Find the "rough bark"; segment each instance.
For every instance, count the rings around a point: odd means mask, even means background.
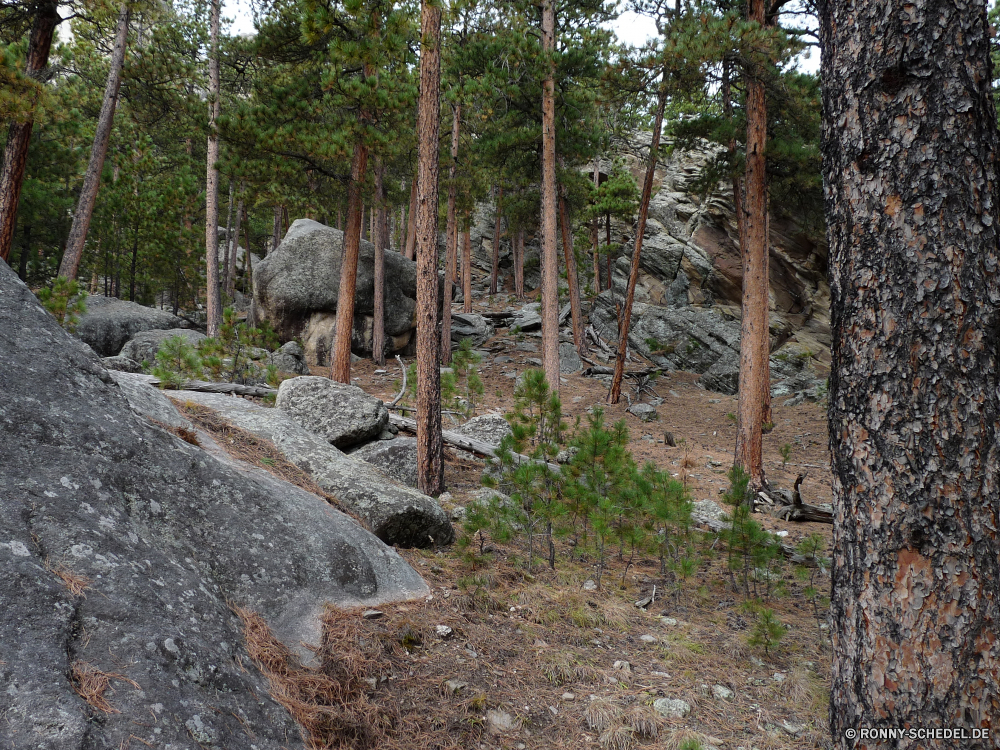
[[[367,145],[359,139],[355,146],[348,190],[347,223],[343,241],[343,250],[337,307],[334,348],[331,364],[331,380],[350,384],[351,345],[358,260],[360,248],[362,221],[362,205],[361,192],[367,166],[368,152]]]
[[[11,121],[0,169],[0,260],[9,261],[15,230],[18,205],[24,176],[33,124],[33,113],[23,122]],[[56,2],[48,0],[39,4],[29,39],[25,73],[30,77],[36,77],[46,68],[56,25],[60,22]]]
[[[234,296],[236,260],[238,252],[238,246],[243,214],[245,210],[244,205],[245,183],[241,182],[233,232],[232,248],[229,259],[229,264],[226,273],[227,284],[225,289],[227,295],[231,300]],[[249,245],[247,243],[246,252],[249,253]]]
[[[497,192],[494,235],[493,238],[493,248],[491,273],[490,282],[490,294],[493,295],[497,294],[499,289],[499,271],[500,245],[502,214],[503,189],[502,184],[497,187]]]
[[[100,179],[111,133],[118,99],[130,18],[130,7],[123,3],[118,18],[115,44],[112,55],[109,72],[89,161],[67,242],[66,249],[59,268],[59,275],[69,279],[75,278],[78,271],[100,183]]]
[[[572,328],[575,347],[580,356],[586,356],[589,351],[585,341],[583,321],[576,261],[573,246],[572,234],[566,202],[564,197],[560,195],[559,204],[560,218],[571,307]]]
[[[546,58],[546,76],[543,82],[542,97],[542,169],[541,192],[541,271],[542,362],[546,377],[554,393],[558,395],[560,387],[558,313],[558,266],[556,152],[555,111],[555,62],[552,56],[555,49],[555,13],[554,0],[542,0],[542,31],[543,53]]]
[[[440,46],[441,6],[427,0],[423,0],[421,12],[420,86],[417,123],[418,147],[418,178],[416,216],[417,304],[417,466],[418,488],[427,495],[438,496],[444,489],[444,479],[439,351],[440,341],[437,328],[438,296],[438,157],[440,90]]]
[[[457,244],[458,239],[456,210],[457,190],[456,184],[461,112],[461,104],[455,104],[453,110],[449,175],[449,185],[447,203],[446,248],[444,295],[442,307],[441,346],[441,362],[446,363],[451,362],[451,305],[453,297],[453,288],[458,251]]]
[[[614,373],[607,400],[611,404],[617,404],[620,398],[623,377],[628,346],[628,337],[635,292],[638,279],[642,246],[649,208],[657,161],[667,94],[666,82],[668,73],[665,69],[662,77],[649,154],[649,161],[644,181],[636,232],[636,237],[623,311],[619,318],[619,339]]]
[[[763,425],[767,416],[770,384],[769,367],[770,340],[769,335],[769,290],[768,269],[769,245],[767,177],[766,173],[767,111],[765,84],[759,72],[752,70],[746,81],[746,166],[744,208],[746,243],[741,249],[743,274],[739,385],[735,463],[746,471],[750,478],[749,489],[753,494],[767,487],[762,455]],[[765,24],[765,0],[752,0],[750,4],[750,20]]]
[[[514,278],[515,295],[521,300],[524,296],[524,235],[525,233],[523,227],[519,227],[515,231],[513,248]]]
[[[388,242],[386,221],[385,196],[383,181],[385,171],[380,159],[377,159],[375,171],[376,229],[374,233],[375,246],[374,255],[373,335],[372,340],[372,356],[375,363],[381,366],[385,364],[385,329],[384,325],[385,295],[385,249]]]
[[[466,227],[462,233],[463,257],[462,267],[463,281],[463,311],[466,313],[472,313],[472,264],[471,241],[471,230],[469,226],[469,219],[467,216],[466,221]]]
[[[835,748],[886,748],[886,743],[844,735],[860,728],[993,729],[1000,714],[1000,472],[998,356],[1000,322],[998,132],[991,90],[990,31],[984,3],[959,0],[912,0],[903,11],[875,0],[841,3],[823,3],[820,21],[824,110],[823,157],[831,290],[832,348],[829,418],[833,472],[834,522],[831,722]],[[939,747],[996,748],[998,737],[976,740],[969,735],[962,742],[938,743],[906,736],[889,744],[896,749]]]
[[[411,182],[406,241],[404,256],[409,259],[414,259],[416,234],[416,217],[417,195],[418,186],[416,174]]]
[[[219,156],[219,145],[216,124],[220,109],[219,33],[221,0],[212,0],[210,8],[209,77],[209,111],[207,151],[206,204],[206,302],[207,336],[218,337],[222,316],[219,276],[218,231],[218,192],[219,174],[216,166]]]

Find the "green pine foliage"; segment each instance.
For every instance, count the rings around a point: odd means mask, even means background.
[[[43,306],[53,315],[61,326],[70,332],[74,332],[80,316],[86,312],[86,292],[81,290],[79,283],[75,280],[68,280],[63,277],[56,277],[51,287],[45,287],[39,291],[38,297]]]
[[[161,389],[174,389],[182,387],[187,380],[201,377],[203,370],[203,362],[196,348],[180,336],[174,336],[165,340],[158,349],[152,374],[159,379]]]
[[[722,498],[732,509],[725,519],[731,525],[719,534],[726,543],[728,552],[728,565],[734,587],[743,592],[745,599],[761,596],[766,600],[771,596],[778,577],[778,567],[780,563],[780,544],[777,538],[768,532],[752,516],[751,500],[748,496],[749,475],[740,467],[735,465],[729,472],[730,486]]]

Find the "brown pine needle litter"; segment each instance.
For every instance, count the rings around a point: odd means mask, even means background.
[[[104,694],[110,687],[111,680],[115,679],[128,683],[137,690],[141,687],[134,681],[119,673],[105,672],[88,663],[78,660],[71,665],[70,673],[75,692],[89,705],[97,710],[108,714],[120,712],[109,703]]]
[[[45,569],[57,576],[73,596],[85,596],[84,591],[91,585],[91,580],[85,576],[74,572],[62,563],[51,565],[46,559]]]

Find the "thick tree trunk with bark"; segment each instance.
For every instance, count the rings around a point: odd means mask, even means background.
[[[417,195],[418,186],[417,181],[417,176],[415,174],[411,184],[407,228],[407,232],[404,256],[409,259],[413,260],[415,253],[416,229],[416,217]]]
[[[110,68],[89,161],[67,242],[66,249],[59,268],[59,275],[69,279],[74,279],[78,271],[100,183],[100,179],[111,133],[119,92],[130,18],[130,6],[123,4],[119,13],[115,43],[110,64]]]
[[[372,356],[375,363],[381,366],[385,364],[385,328],[384,324],[385,296],[385,249],[388,243],[388,232],[386,224],[385,194],[383,182],[385,170],[380,158],[376,161],[375,176],[376,224],[374,258],[373,331],[372,340]]]
[[[585,338],[576,261],[573,246],[572,234],[567,206],[564,197],[560,196],[559,205],[563,244],[571,306],[571,315],[574,343],[579,356],[586,356],[589,350],[586,344]]]
[[[861,728],[992,728],[990,739],[938,743],[906,737],[888,744],[897,749],[940,747],[996,748],[1000,709],[1000,395],[998,389],[1000,310],[1000,193],[997,170],[998,131],[991,89],[990,31],[984,3],[959,0],[912,0],[905,13],[874,0],[841,3],[826,1],[820,14],[824,115],[823,156],[831,289],[832,347],[829,418],[833,469],[834,521],[831,723],[836,748],[884,748],[885,742],[850,738],[844,733]]]
[[[9,261],[15,230],[18,205],[23,182],[33,124],[33,113],[23,122],[11,122],[0,168],[0,260]],[[48,0],[39,4],[30,36],[26,64],[26,72],[29,77],[37,77],[46,67],[56,24],[60,22],[56,2]]]
[[[500,245],[502,214],[503,189],[502,184],[497,187],[496,209],[495,216],[495,226],[493,240],[493,246],[491,274],[490,281],[490,294],[493,295],[497,294],[499,289],[499,273]]]
[[[460,130],[461,104],[455,104],[453,108],[453,114],[449,174],[449,186],[447,202],[446,249],[444,295],[442,310],[441,361],[446,364],[451,362],[451,304],[453,296],[453,286],[457,261],[457,245],[458,239],[456,209],[457,192],[456,177]]]
[[[437,328],[438,296],[438,157],[440,90],[440,31],[442,11],[440,5],[423,0],[421,13],[420,87],[417,125],[418,145],[418,179],[416,217],[417,303],[417,468],[418,488],[426,494],[436,496],[444,490],[444,480],[439,345],[440,341]]]
[[[635,244],[623,311],[619,318],[619,339],[614,373],[607,400],[611,404],[617,404],[620,399],[621,389],[627,352],[632,309],[638,278],[642,245],[648,214],[657,161],[667,94],[666,83],[668,75],[666,69],[662,77],[649,154],[649,161],[644,181],[637,226]]]
[[[207,147],[206,212],[206,300],[207,336],[218,337],[222,316],[221,299],[219,279],[218,232],[218,190],[219,174],[216,166],[219,156],[219,147],[216,123],[220,108],[219,33],[221,0],[212,0],[210,14],[209,85],[209,131]]]
[[[367,166],[368,152],[367,145],[359,139],[355,146],[352,162],[351,177],[348,188],[347,224],[344,236],[335,330],[334,350],[331,359],[331,379],[343,383],[350,384],[351,342],[353,323],[358,261],[360,248],[362,221],[362,205],[361,192]]]
[[[769,289],[768,268],[769,252],[768,193],[766,169],[767,109],[765,86],[761,73],[756,71],[747,77],[746,113],[747,123],[744,216],[746,243],[741,249],[743,275],[739,386],[735,464],[743,468],[750,477],[749,490],[754,493],[767,487],[762,456],[763,425],[768,416],[770,397],[769,355],[770,351],[769,324]],[[765,0],[750,0],[750,20],[765,24]]]
[[[469,226],[470,217],[466,217],[466,227],[462,233],[463,259],[462,265],[463,283],[463,311],[466,313],[472,313],[472,265],[471,242],[471,230]]]
[[[548,57],[542,93],[542,169],[541,192],[541,311],[542,331],[542,360],[546,377],[554,393],[559,395],[560,385],[558,314],[558,248],[556,158],[555,106],[555,61],[550,57],[555,51],[555,0],[542,0],[542,31],[543,53]]]

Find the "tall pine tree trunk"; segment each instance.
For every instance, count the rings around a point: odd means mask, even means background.
[[[225,291],[231,300],[234,297],[235,285],[235,271],[241,225],[244,212],[244,205],[245,183],[241,181],[239,193],[239,198],[237,206],[233,234],[232,247],[229,259],[229,264],[226,273],[227,283]],[[245,252],[249,253],[249,247],[247,247]]]
[[[226,234],[226,241],[225,250],[223,256],[221,289],[223,294],[228,294],[229,282],[230,256],[235,252],[235,248],[233,244],[233,234],[234,184],[232,178],[229,179],[229,189]]]
[[[219,156],[219,146],[216,125],[220,108],[219,33],[221,0],[212,0],[210,10],[209,89],[209,132],[207,144],[206,217],[206,262],[207,266],[206,285],[207,336],[218,337],[222,314],[219,275],[218,234],[218,190],[219,174],[216,166]]]
[[[449,185],[447,202],[446,249],[444,295],[442,307],[441,360],[445,365],[451,362],[451,304],[453,296],[453,287],[457,257],[457,223],[456,210],[457,188],[456,184],[461,112],[461,104],[455,104],[453,108],[453,114],[449,174]]]
[[[490,294],[493,295],[497,294],[499,289],[499,273],[500,245],[502,214],[503,188],[501,183],[497,188],[495,223],[493,242],[492,264],[490,282]]]
[[[22,188],[33,124],[33,111],[24,122],[11,121],[0,168],[0,260],[9,261],[13,244],[20,193]],[[60,22],[56,2],[46,0],[39,4],[29,39],[25,73],[30,77],[37,77],[46,67],[56,24]]]
[[[463,283],[463,311],[466,313],[472,313],[472,265],[470,216],[466,216],[465,224],[465,228],[462,233],[463,259],[462,265]]]
[[[385,249],[388,243],[386,219],[385,196],[383,180],[385,171],[381,158],[377,158],[375,169],[375,190],[376,228],[374,235],[374,274],[372,356],[375,363],[381,366],[385,364]]]
[[[586,356],[588,352],[584,336],[584,330],[576,261],[573,246],[572,234],[567,206],[564,196],[560,196],[559,201],[560,221],[562,229],[562,235],[571,307],[571,317],[574,342],[577,351],[580,356]]]
[[[667,95],[666,87],[668,72],[664,70],[661,83],[649,154],[649,161],[644,181],[636,233],[636,237],[623,311],[619,318],[619,337],[615,368],[607,401],[611,404],[617,404],[620,396],[628,344],[628,340],[635,290],[637,285],[642,247],[654,179]]]
[[[749,491],[754,494],[767,486],[762,457],[762,436],[769,403],[769,356],[770,350],[768,261],[769,257],[768,194],[766,169],[767,107],[763,71],[755,71],[747,77],[746,113],[747,123],[744,217],[746,232],[746,244],[742,249],[743,278],[737,435],[734,462],[746,471],[750,478]],[[750,0],[750,20],[765,25],[765,0]]]
[[[115,43],[111,59],[109,72],[90,157],[63,257],[59,269],[59,275],[69,279],[75,278],[78,271],[100,183],[100,179],[113,125],[113,121],[118,99],[123,64],[125,55],[130,16],[130,6],[123,3],[118,18]]]
[[[348,187],[347,226],[344,234],[335,328],[335,338],[331,360],[331,379],[346,384],[350,383],[351,348],[358,263],[362,225],[362,188],[367,166],[368,147],[359,137],[354,149],[350,181]]]
[[[912,0],[906,13],[890,12],[880,0],[822,3],[823,160],[831,290],[832,350],[829,410],[834,502],[831,725],[836,748],[996,748],[1000,707],[1000,466],[998,368],[1000,317],[1000,200],[997,121],[991,92],[990,29],[984,4],[952,0]],[[852,738],[859,728],[993,729],[989,739],[938,742],[907,737],[890,742]]]
[[[555,49],[555,0],[542,0],[542,31],[543,53],[546,57],[546,76],[543,82],[542,97],[542,169],[541,192],[541,271],[542,362],[545,373],[553,392],[558,396],[560,385],[558,311],[558,266],[556,152],[555,113],[555,62],[552,57]]]
[[[421,12],[420,86],[417,124],[418,148],[418,166],[416,222],[417,298],[417,469],[418,488],[427,495],[438,496],[444,489],[444,478],[439,349],[440,341],[437,328],[439,300],[437,231],[438,205],[438,157],[440,90],[440,46],[441,6],[429,0],[423,0]]]
[[[411,183],[407,228],[406,241],[404,255],[408,259],[413,260],[415,256],[417,201],[418,180],[416,173]]]

